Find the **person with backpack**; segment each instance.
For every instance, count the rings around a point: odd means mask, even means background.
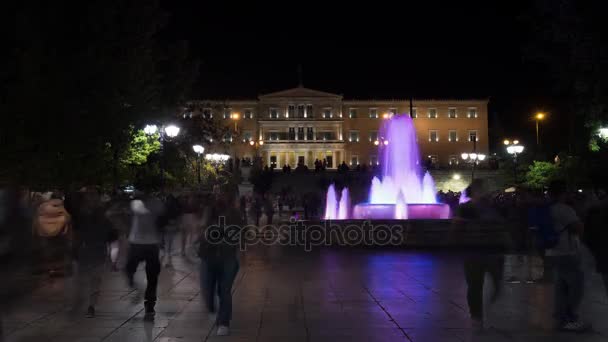
[[[219,310],[217,314],[217,336],[229,335],[229,328],[232,315],[232,286],[239,269],[239,265],[237,251],[239,234],[233,235],[233,228],[242,229],[245,225],[239,210],[240,203],[236,191],[229,191],[219,195],[212,209],[211,219],[212,225],[208,226],[201,235],[199,241],[199,256],[201,260],[201,286],[208,312],[214,315],[216,311],[215,304],[216,291],[219,298]]]
[[[551,202],[549,208],[550,224],[540,229],[543,233],[539,237],[544,245],[546,257],[551,260],[554,267],[554,280],[555,284],[554,299],[556,326],[559,330],[577,332],[581,332],[589,329],[590,325],[580,319],[577,312],[583,297],[584,283],[584,274],[581,266],[580,239],[584,231],[584,225],[572,207],[566,203],[567,194],[565,181],[551,181],[548,191]]]
[[[161,232],[158,224],[162,224],[159,219],[164,213],[164,207],[162,201],[153,197],[138,195],[130,204],[132,215],[131,229],[128,238],[129,244],[129,248],[126,267],[126,274],[129,287],[135,289],[134,279],[133,278],[139,264],[143,261],[146,265],[145,272],[146,272],[147,286],[145,292],[144,302],[146,319],[155,316],[155,309],[158,279],[161,268],[159,256],[159,248],[161,241]]]
[[[64,205],[63,195],[53,193],[39,204],[34,215],[32,228],[34,237],[35,249],[38,253],[38,260],[35,266],[35,273],[48,272],[50,276],[63,275],[67,273],[71,273],[73,252],[73,238],[72,219]]]

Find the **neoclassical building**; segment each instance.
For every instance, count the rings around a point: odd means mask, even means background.
[[[313,167],[315,159],[326,160],[329,168],[335,168],[343,161],[350,165],[364,164],[373,165],[378,163],[378,131],[382,120],[393,115],[412,115],[422,157],[430,158],[437,167],[454,166],[461,162],[460,155],[465,152],[488,153],[488,132],[487,99],[413,99],[410,112],[410,101],[405,99],[368,100],[346,99],[341,95],[300,87],[266,94],[250,100],[194,100],[189,103],[195,114],[218,120],[229,128],[231,133],[224,138],[230,148],[230,153],[241,158],[251,158],[257,154],[262,157],[264,164],[279,168],[286,164],[294,167],[300,163]]]

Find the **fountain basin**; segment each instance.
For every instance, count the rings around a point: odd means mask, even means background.
[[[449,205],[440,203],[430,204],[413,204],[406,204],[407,208],[407,215],[408,219],[449,219],[451,216]],[[354,219],[393,219],[395,216],[395,204],[382,204],[360,203],[354,206],[352,215]]]

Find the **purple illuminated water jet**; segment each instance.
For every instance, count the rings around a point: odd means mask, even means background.
[[[416,138],[415,128],[409,115],[395,115],[389,119],[383,120],[378,136],[382,143],[378,144],[382,173],[382,180],[375,176],[372,180],[369,195],[369,203],[361,203],[354,206],[351,218],[360,219],[424,219],[428,218],[439,219],[447,219],[450,215],[449,205],[437,203],[435,185],[432,177],[428,172],[423,173],[420,163],[420,156]],[[335,189],[332,184],[328,190],[327,199],[326,219],[338,215],[341,220],[344,216],[336,212],[336,198]],[[330,199],[334,201],[330,207]]]

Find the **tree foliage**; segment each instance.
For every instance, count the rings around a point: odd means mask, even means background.
[[[14,29],[14,38],[0,64],[0,110],[3,114],[3,123],[0,127],[0,153],[4,160],[0,181],[19,183],[33,187],[69,187],[107,182],[108,174],[113,175],[115,184],[121,162],[140,162],[139,152],[128,155],[139,148],[133,144],[133,127],[142,127],[144,122],[178,114],[192,79],[196,76],[196,63],[188,57],[187,45],[182,44],[172,45],[158,44],[167,17],[157,0],[92,0],[86,1],[43,2],[18,2],[9,23]]]
[[[529,166],[529,170],[526,174],[526,180],[525,184],[529,187],[533,189],[544,189],[550,182],[558,177],[559,173],[558,167],[555,163],[539,161],[534,161],[532,165]]]
[[[160,147],[160,143],[158,134],[149,137],[143,130],[134,130],[128,146],[124,150],[121,156],[120,161],[123,166],[138,166],[147,162],[149,155],[159,151]]]

